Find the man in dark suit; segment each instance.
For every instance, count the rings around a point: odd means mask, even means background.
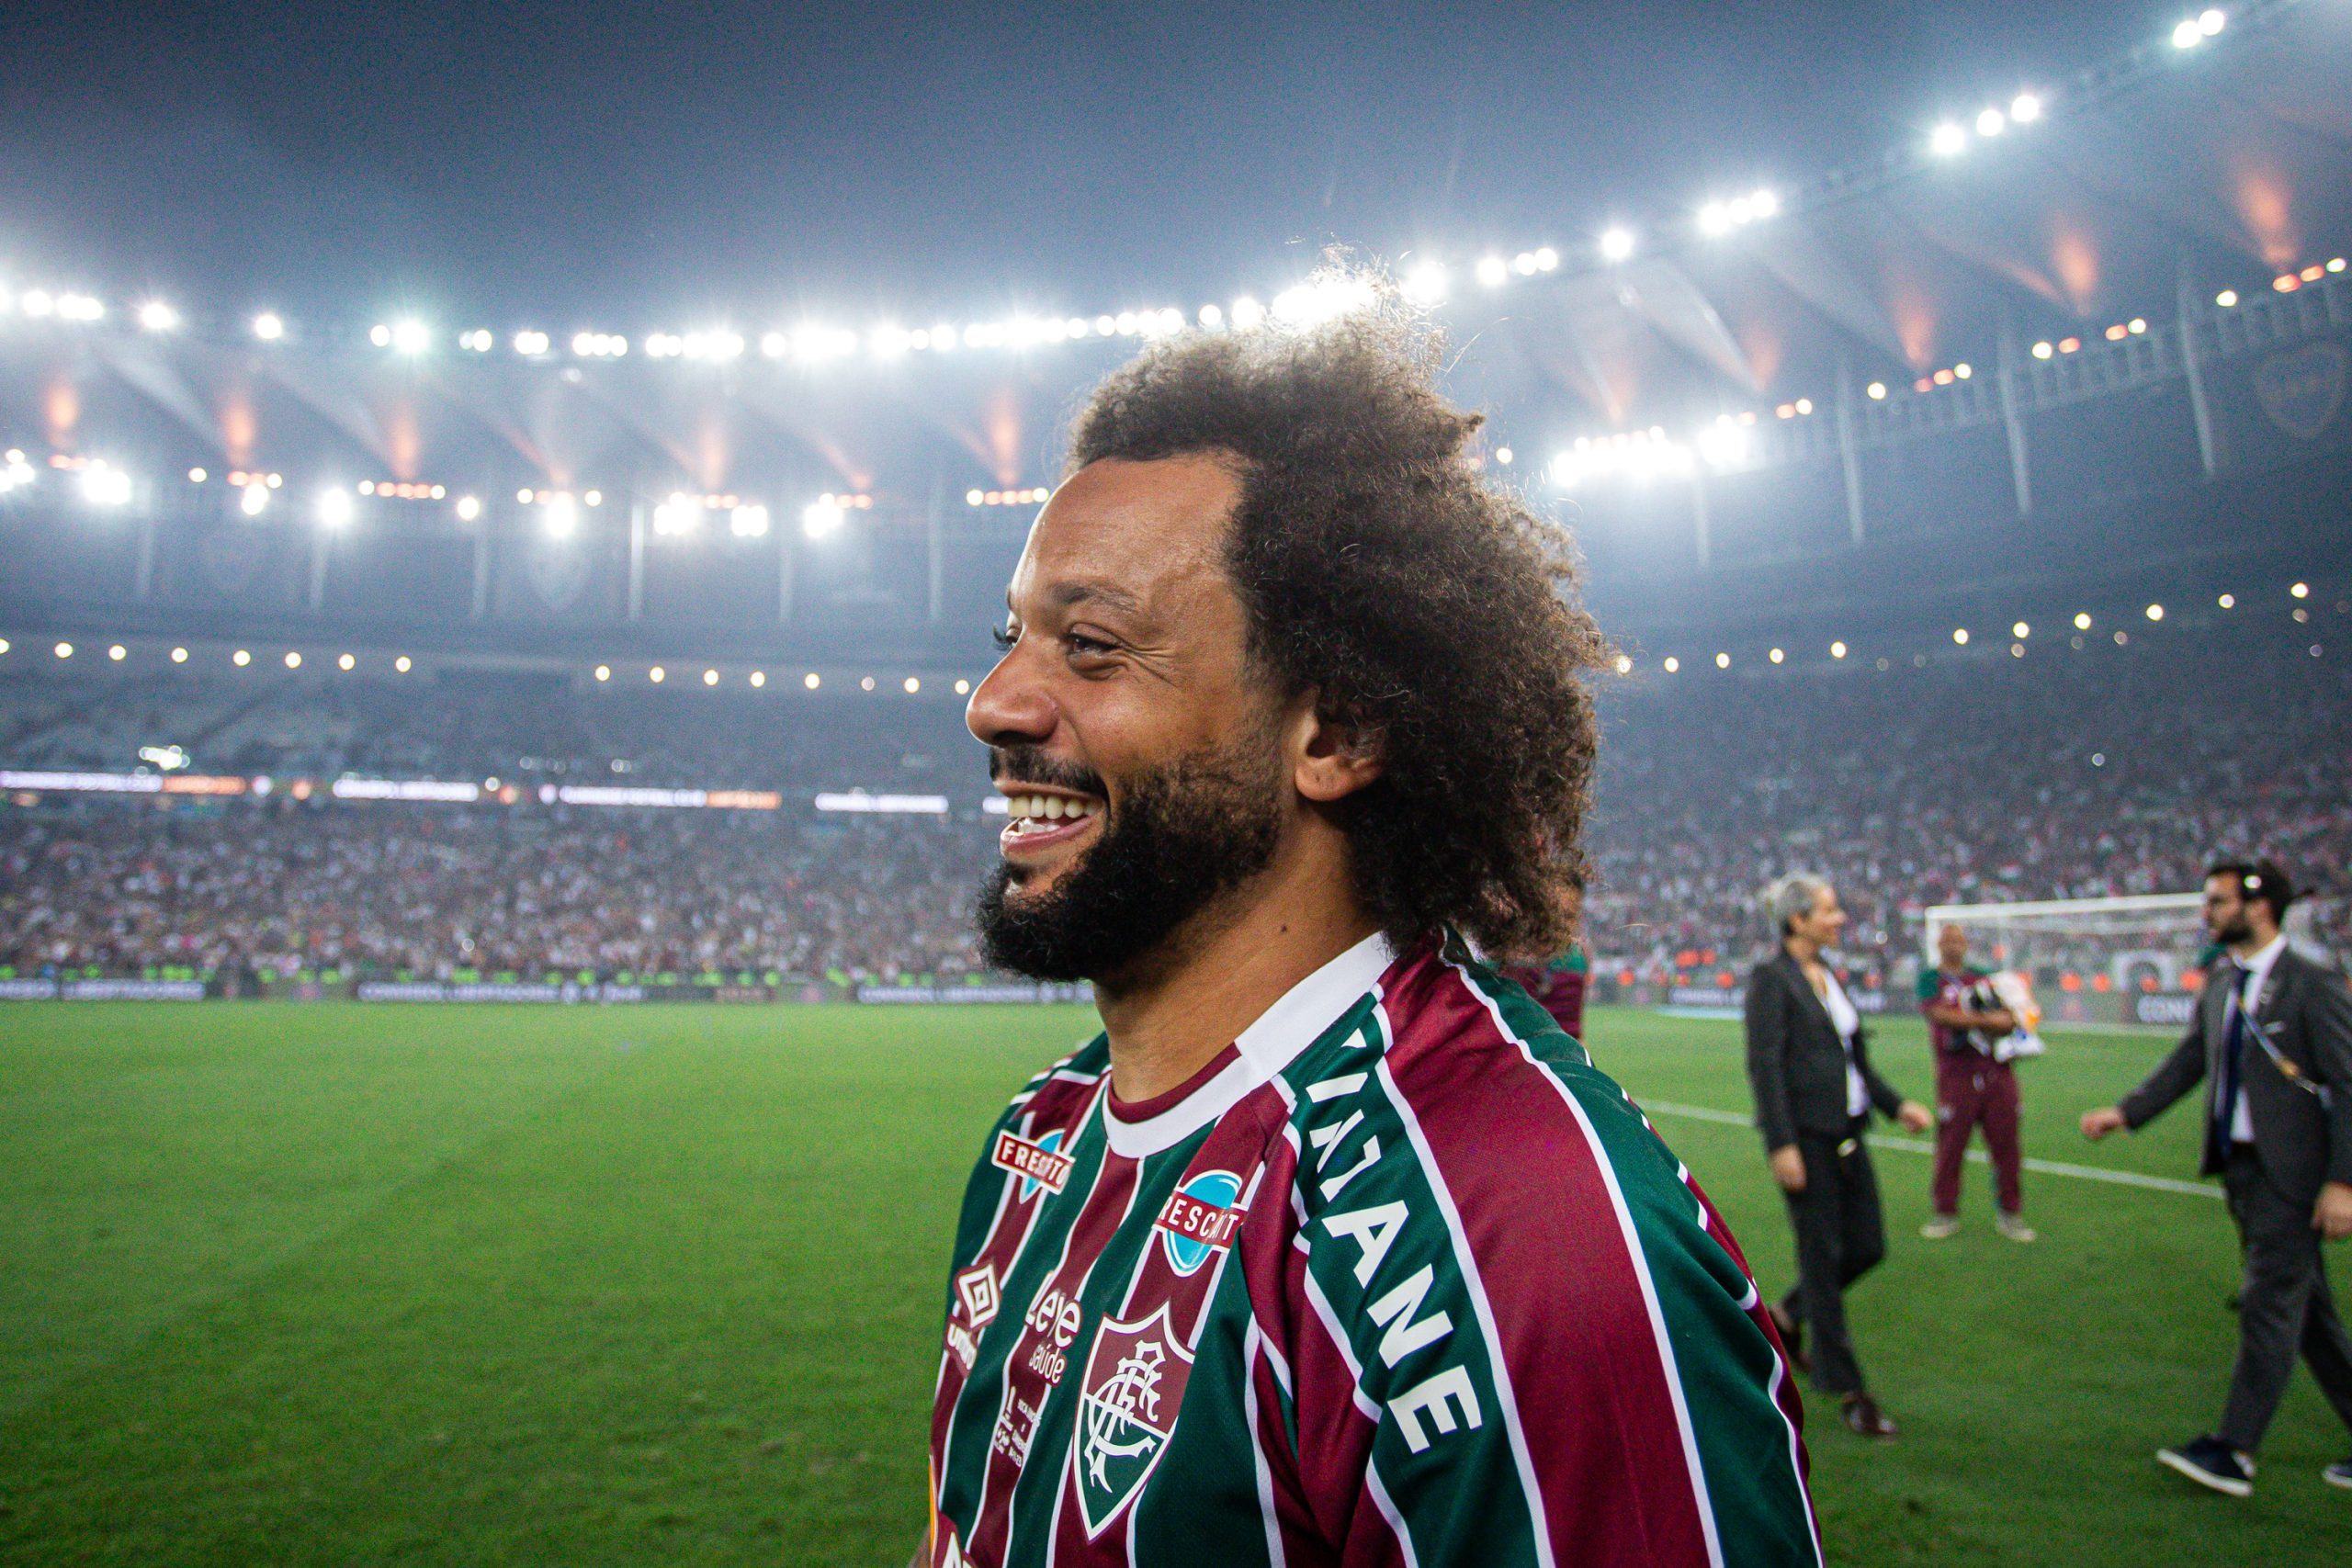
[[[2335,1411],[2352,1427],[2352,1349],[2325,1275],[2322,1243],[2352,1235],[2352,998],[2343,976],[2289,948],[2278,928],[2294,893],[2285,873],[2268,860],[2218,863],[2205,880],[2203,911],[2211,935],[2230,955],[2212,972],[2185,1037],[2140,1087],[2116,1106],[2086,1112],[2081,1131],[2091,1139],[2142,1126],[2204,1081],[2209,1084],[2201,1173],[2221,1176],[2245,1252],[2238,1354],[2218,1432],[2159,1452],[2159,1461],[2204,1485],[2239,1497],[2250,1495],[2255,1451],[2284,1393],[2299,1347]],[[2352,1490],[2352,1459],[2324,1471],[2328,1483]]]
[[[1863,1137],[1873,1109],[1919,1134],[1935,1122],[1928,1109],[1900,1095],[1871,1065],[1858,1010],[1824,958],[1847,919],[1829,884],[1818,877],[1795,873],[1778,880],[1765,897],[1780,943],[1749,976],[1745,998],[1748,1072],[1772,1175],[1785,1193],[1796,1234],[1799,1280],[1787,1297],[1769,1309],[1793,1360],[1808,1369],[1816,1390],[1839,1395],[1844,1424],[1860,1435],[1889,1439],[1898,1429],[1866,1390],[1847,1327],[1842,1292],[1884,1257],[1885,1242],[1879,1190]],[[1808,1329],[1815,1344],[1808,1359],[1803,1342]]]

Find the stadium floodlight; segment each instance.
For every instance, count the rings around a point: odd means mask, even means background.
[[[1784,650],[1777,646],[1769,650],[1768,657],[1770,662],[1776,665],[1782,663],[1785,658]]]
[[[1956,645],[1964,647],[1968,644],[1970,637],[1969,631],[1965,627],[1954,628],[1951,635],[1952,640]]]
[[[286,667],[290,670],[296,670],[300,668],[302,662],[302,656],[299,651],[289,650],[284,657],[283,661]]]
[[[140,326],[144,330],[155,333],[168,333],[177,328],[181,322],[180,313],[168,303],[159,299],[151,299],[139,306],[137,316]]]
[[[2020,620],[2014,623],[2012,628],[2013,638],[2022,640],[2030,637],[2030,623]]]
[[[1538,248],[1533,254],[1536,267],[1539,272],[1548,273],[1556,270],[1560,263],[1560,255],[1556,249],[1548,245]]]
[[[1678,672],[1680,667],[1679,658],[1672,656],[1668,656],[1663,661],[1662,668],[1666,673],[1670,674]]]
[[[1371,304],[1375,295],[1369,280],[1348,277],[1332,277],[1295,286],[1276,296],[1272,309],[1276,319],[1295,326],[1313,326]]]
[[[432,332],[424,323],[413,319],[404,319],[391,326],[390,344],[394,351],[404,355],[421,355],[430,347]]]
[[[970,681],[959,678],[955,683],[954,690],[956,695],[968,695],[970,689]]]
[[[124,645],[118,643],[109,646],[107,652],[110,660],[119,662],[127,658],[127,649]]]
[[[2235,307],[2239,301],[2239,296],[2234,289],[2223,289],[2216,296],[2215,302],[2218,307],[2227,309]]]
[[[611,675],[610,666],[604,664],[600,664],[594,669],[594,679],[599,682],[608,682]]]
[[[243,487],[239,506],[243,513],[249,517],[257,517],[268,507],[270,496],[266,482],[257,479]]]
[[[233,651],[232,657],[232,665],[239,668],[243,668],[251,664],[252,656],[248,649],[240,649]]]
[[[1503,467],[1510,467],[1515,458],[1512,447],[1506,446],[1496,449],[1495,455],[1498,465]]]
[[[803,681],[804,688],[812,691],[820,688],[821,682],[820,674],[814,671],[805,673]]]
[[[338,486],[324,490],[318,498],[315,508],[316,520],[322,525],[331,528],[340,528],[352,522],[355,513],[355,503],[350,491]]]
[[[1481,285],[1490,288],[1498,287],[1507,282],[1510,275],[1508,263],[1501,257],[1490,254],[1480,258],[1475,267],[1475,276]]]
[[[550,351],[550,336],[545,331],[525,330],[516,333],[511,341],[515,353],[527,357],[543,356]]]
[[[397,672],[404,674],[410,671],[413,667],[413,662],[410,657],[403,654],[396,658],[394,661],[394,668]]]
[[[55,302],[56,315],[60,320],[80,322],[94,322],[104,318],[106,311],[103,302],[91,296],[69,293],[58,297]]]
[[[1222,325],[1224,321],[1224,310],[1216,304],[1212,302],[1202,305],[1197,313],[1197,321],[1203,328],[1215,329]]]
[[[1512,263],[1512,270],[1522,276],[1533,276],[1537,269],[1536,258],[1532,252],[1521,252],[1514,257]]]
[[[370,328],[369,340],[372,345],[380,348],[389,347],[392,340],[392,330],[389,324],[378,323]]]
[[[85,500],[96,507],[115,507],[129,503],[132,493],[132,480],[129,474],[103,461],[94,461],[82,470],[79,488]]]
[[[752,671],[748,678],[749,683],[756,689],[764,687],[766,676],[763,671]]]
[[[1714,659],[1715,666],[1720,670],[1729,669],[1731,661],[1728,652],[1718,652]]]
[[[353,671],[356,667],[356,656],[348,652],[340,655],[337,660],[338,669],[347,672]]]
[[[2073,624],[2078,631],[2086,631],[2089,629],[2094,622],[2092,616],[2086,613],[2077,613],[2073,618]]]
[[[176,664],[183,664],[187,661],[189,655],[187,649],[183,646],[176,646],[170,650],[171,661]]]
[[[479,520],[482,513],[482,503],[477,496],[466,495],[458,498],[454,508],[455,514],[461,522],[471,523]]]
[[[266,343],[273,343],[282,340],[286,332],[285,324],[280,317],[274,312],[265,311],[253,318],[251,329],[254,338]]]
[[[35,288],[27,290],[19,297],[18,304],[28,317],[45,318],[55,314],[55,299],[47,290]]]
[[[560,540],[570,538],[576,530],[578,523],[578,506],[568,493],[559,492],[543,505],[542,528],[548,537]]]
[[[2041,96],[2030,92],[2020,94],[2012,100],[2007,115],[2013,123],[2022,125],[2037,122],[2042,114],[2043,107]]]
[[[1448,295],[1448,271],[1442,264],[1426,260],[1412,269],[1402,282],[1402,292],[1406,299],[1417,304],[1432,305],[1442,302]]]
[[[1604,260],[1613,263],[1621,263],[1633,257],[1636,245],[1636,237],[1631,230],[1621,226],[1609,229],[1601,234],[1599,243],[1600,253]]]
[[[2226,15],[2221,8],[2206,8],[2198,17],[2199,31],[2205,36],[2211,37],[2220,34],[2226,25]]]
[[[718,682],[719,676],[718,671],[715,668],[707,669],[703,673],[703,682],[707,686],[716,686]]]
[[[1948,158],[1959,155],[1966,150],[1968,143],[1966,131],[1955,122],[1944,122],[1937,126],[1930,134],[1929,151],[1938,156]]]
[[[730,531],[736,537],[763,537],[768,534],[770,526],[770,511],[764,504],[741,504],[731,510],[729,519]]]
[[[2220,608],[2225,610],[2233,609],[2235,603],[2235,599],[2233,594],[2227,592],[2220,594],[2217,602]]]
[[[802,530],[805,536],[813,540],[825,538],[839,530],[845,518],[844,510],[832,496],[827,495],[809,504],[802,513]]]
[[[1866,389],[1866,394],[1871,400],[1883,400],[1888,395],[1887,386],[1882,381],[1871,381]]]
[[[908,695],[919,694],[921,687],[920,679],[910,675],[903,681],[903,688]]]
[[[74,649],[71,642],[61,640],[55,644],[52,650],[54,657],[60,660],[67,660],[74,656]]]
[[[2306,582],[2299,581],[2291,585],[2290,592],[2291,597],[2297,600],[2302,600],[2308,598],[2310,593],[2310,587]]]
[[[1719,237],[1729,232],[1736,226],[1730,205],[1721,201],[1711,201],[1702,206],[1698,214],[1698,223],[1702,233],[1712,237]]]
[[[1249,330],[1261,324],[1264,317],[1264,308],[1252,297],[1244,295],[1236,299],[1230,308],[1230,319],[1237,329]]]
[[[1621,653],[1613,662],[1617,673],[1622,676],[1629,674],[1633,668],[1633,660],[1628,656]]]
[[[659,684],[665,681],[666,673],[664,667],[657,665],[650,668],[649,671],[649,679],[652,683]]]
[[[1975,118],[1975,130],[1981,137],[1991,138],[1998,135],[2007,128],[2007,118],[2000,109],[1986,107]]]
[[[1841,640],[1836,640],[1830,646],[1831,656],[1835,660],[1842,660],[1847,656],[1849,649],[1847,644]]]
[[[2150,604],[2145,610],[2146,618],[2152,622],[2160,622],[2164,617],[2165,612],[2162,604]]]

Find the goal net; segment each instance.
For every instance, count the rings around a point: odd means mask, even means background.
[[[1933,906],[1921,916],[1918,963],[1924,970],[1936,967],[1939,932],[1956,925],[1967,934],[1971,964],[1985,969],[2013,971],[2026,977],[2048,1023],[2186,1022],[2208,946],[2199,892],[2080,899]]]

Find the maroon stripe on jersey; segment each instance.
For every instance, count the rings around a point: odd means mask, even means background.
[[[1453,1201],[1481,1279],[1528,1452],[1541,1458],[1536,1479],[1559,1563],[1640,1562],[1654,1568],[1707,1568],[1710,1552],[1677,1412],[1645,1296],[1595,1148],[1551,1077],[1503,1034],[1485,1002],[1454,970],[1430,955],[1391,979],[1386,1012],[1399,1032],[1385,1059]],[[1542,1168],[1552,1184],[1543,1203],[1516,1201],[1528,1168]]]
[[[1007,1301],[1004,1311],[1029,1314],[1034,1301],[1058,1288],[1073,1302],[1083,1293],[1088,1276],[1133,1206],[1139,1166],[1105,1149],[1102,1170],[1052,1269],[1030,1301]],[[998,1447],[993,1438],[967,1551],[975,1562],[1003,1562],[1012,1528],[1012,1493],[1030,1454],[1013,1458]],[[1032,1340],[1044,1343],[1043,1337],[1026,1329],[1015,1341],[1005,1365],[999,1420],[1024,1423],[1033,1439],[1046,1397],[1058,1384],[1028,1363]],[[1070,1366],[1064,1377],[1080,1370]],[[1004,1502],[991,1506],[1001,1495]]]
[[[1180,1274],[1170,1263],[1167,1248],[1156,1228],[1148,1237],[1119,1305],[1106,1319],[1129,1324],[1148,1319],[1166,1306],[1170,1326],[1187,1349],[1196,1354],[1210,1304],[1232,1250],[1221,1247],[1190,1275]],[[1132,1502],[1099,1540],[1090,1540],[1081,1509],[1073,1495],[1085,1416],[1081,1411],[1056,1494],[1051,1562],[1132,1562],[1137,1503]],[[1230,1111],[1195,1151],[1177,1186],[1208,1171],[1232,1171],[1246,1184],[1235,1205],[1245,1211],[1261,1191],[1265,1191],[1264,1135],[1254,1116]],[[1074,1364],[1072,1371],[1083,1378],[1084,1367]],[[1091,1353],[1091,1340],[1082,1348]]]
[[[982,1267],[989,1269],[999,1294],[1045,1206],[1048,1194],[1041,1184],[1021,1198],[1022,1179],[1007,1175],[989,1229],[973,1260],[958,1276]],[[935,1392],[930,1449],[936,1461],[943,1461],[958,1396],[970,1371],[955,1350],[955,1330],[959,1326],[976,1338],[982,1325],[970,1321],[960,1298],[950,1306],[948,1347],[943,1352],[942,1373]],[[1047,1103],[1041,1109],[1034,1105],[1014,1125],[1024,1139],[1035,1137],[1040,1121],[1065,1128],[1063,1148],[1072,1147],[1092,1112],[1094,1100],[1107,1090],[1106,1077],[1089,1085],[1078,1095],[1040,1095]],[[1006,1310],[1001,1298],[996,1310]]]

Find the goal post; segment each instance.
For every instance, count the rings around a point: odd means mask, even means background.
[[[1919,963],[1923,970],[1935,967],[1939,932],[1954,924],[1967,933],[1972,962],[1983,968],[2018,971],[2029,979],[2048,1022],[2183,1024],[2203,979],[2199,964],[2208,946],[2199,892],[2073,899],[1936,905],[1920,915]]]

